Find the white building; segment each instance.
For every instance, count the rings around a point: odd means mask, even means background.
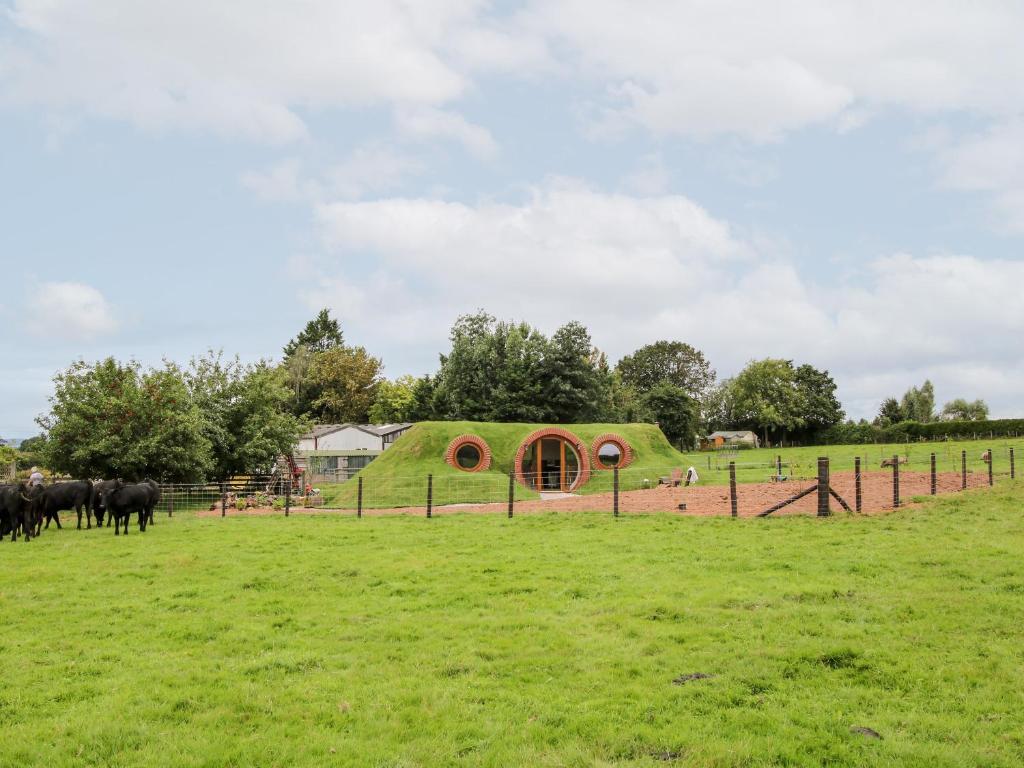
[[[309,432],[301,436],[294,455],[296,465],[307,472],[313,482],[343,481],[349,479],[390,446],[393,442],[413,425],[408,423],[381,425],[348,424],[318,425]]]

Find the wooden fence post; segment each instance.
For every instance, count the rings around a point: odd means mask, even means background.
[[[362,518],[363,498],[363,478],[360,474],[357,478],[357,518]]]
[[[729,464],[730,486],[730,494],[731,516],[736,518],[738,515],[738,504],[736,482],[735,465],[735,461],[730,461]]]
[[[226,516],[226,498],[225,485],[222,481],[219,485],[221,500],[221,516],[224,517]]]
[[[169,487],[170,489],[168,496],[168,518],[173,517],[174,495],[174,487],[172,483]]]
[[[826,457],[818,457],[818,464],[817,503],[817,516],[830,516],[829,488],[829,459]]]
[[[962,485],[961,490],[967,490],[967,465],[966,450],[962,450],[961,455],[961,463]]]
[[[782,462],[781,455],[776,455],[776,480],[781,482],[782,474]]]
[[[897,454],[893,456],[893,507],[897,509],[900,505],[899,482],[899,456]]]
[[[930,492],[932,496],[936,495],[937,491],[936,457],[936,453],[932,452],[930,458]]]
[[[290,517],[291,496],[292,490],[292,477],[290,471],[286,486],[286,493],[285,516]]]
[[[1010,473],[1011,480],[1015,478],[1015,465],[1014,448],[1010,446],[1009,451]]]
[[[858,455],[855,459],[855,508],[858,513],[862,511],[862,490],[861,467],[861,459]]]
[[[987,449],[988,457],[988,482],[989,486],[992,486],[994,481],[993,472],[994,458],[994,454],[991,449]]]
[[[432,474],[428,474],[427,495],[426,517],[431,519],[432,515],[433,496],[432,487]]]
[[[613,517],[619,517],[619,469],[617,467],[613,469]]]
[[[513,517],[514,500],[514,478],[515,472],[513,468],[509,473],[508,500],[508,505],[507,514],[510,519]]]

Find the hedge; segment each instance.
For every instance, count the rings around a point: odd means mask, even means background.
[[[978,421],[938,421],[926,423],[907,421],[884,427],[867,424],[845,424],[837,425],[822,433],[820,437],[822,442],[834,444],[893,443],[949,439],[957,439],[987,436],[1000,437],[1019,436],[1024,435],[1024,419],[1001,419]]]

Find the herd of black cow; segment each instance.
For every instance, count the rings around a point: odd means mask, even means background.
[[[11,541],[16,541],[21,533],[27,541],[41,533],[44,522],[47,529],[52,521],[61,529],[59,512],[73,510],[77,513],[79,530],[85,513],[87,528],[91,528],[93,516],[99,528],[106,517],[108,528],[113,520],[116,535],[120,535],[122,528],[127,535],[130,516],[136,512],[140,531],[144,532],[153,519],[153,510],[161,499],[160,487],[152,479],[136,483],[125,483],[119,479],[104,481],[78,481],[60,482],[49,485],[32,485],[26,482],[0,486],[0,537],[11,536]]]

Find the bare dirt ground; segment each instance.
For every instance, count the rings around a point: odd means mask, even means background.
[[[619,510],[622,514],[665,512],[698,516],[729,516],[731,509],[728,486],[698,486],[670,488],[666,486],[620,493]],[[751,517],[815,484],[807,480],[778,483],[742,484],[737,486],[738,516]],[[514,507],[514,514],[554,512],[612,511],[613,499],[611,492],[542,501],[517,501]],[[893,485],[891,472],[862,473],[862,509],[866,514],[893,510]],[[901,470],[899,479],[901,506],[909,504],[913,496],[927,496],[930,492],[930,473]],[[507,513],[507,503],[463,504],[433,507],[433,515],[457,513],[502,514]],[[830,485],[851,507],[855,509],[855,476],[853,472],[833,472]],[[815,492],[772,514],[816,514],[817,501]],[[960,473],[938,473],[937,478],[937,494],[949,494],[961,491]],[[425,515],[425,506],[385,509],[363,509],[365,516],[395,515]],[[291,514],[356,514],[354,509],[292,508]],[[227,516],[283,515],[281,510],[252,508],[246,510],[228,509]],[[985,473],[968,473],[968,489],[985,487],[988,483]],[[220,509],[197,512],[199,517],[219,517]],[[832,512],[843,512],[839,503],[832,498]],[[679,509],[680,504],[686,504],[685,511]]]

